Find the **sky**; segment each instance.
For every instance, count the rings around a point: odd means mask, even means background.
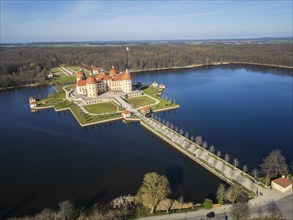
[[[192,40],[205,39],[223,39],[267,37],[292,37],[292,0],[273,1],[269,0],[236,0],[232,1],[218,0],[211,1],[207,0],[174,0],[156,1],[152,0],[146,1],[135,0],[127,1],[123,0],[117,1],[89,1],[27,0],[20,1],[8,0],[1,0],[1,43],[32,42],[75,41],[101,41],[134,40],[169,40],[188,39]]]

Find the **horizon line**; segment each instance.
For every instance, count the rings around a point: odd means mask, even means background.
[[[209,38],[189,39],[162,39],[146,40],[148,39],[140,40],[133,40],[135,39],[129,40],[93,40],[73,41],[64,40],[50,41],[26,41],[20,42],[22,41],[14,42],[1,42],[0,44],[27,44],[32,43],[30,44],[37,43],[82,43],[101,42],[141,42],[146,41],[144,42],[159,41],[209,41],[228,40],[249,40],[266,39],[270,39],[277,38],[275,39],[291,38],[291,40],[293,40],[293,36],[287,36],[279,37],[269,36],[271,37],[266,36],[264,37],[258,37],[238,38]]]

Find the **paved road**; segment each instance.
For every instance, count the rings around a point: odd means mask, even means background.
[[[191,212],[174,214],[155,216],[143,218],[140,218],[140,220],[189,220],[210,219],[206,217],[207,213],[211,211],[214,211],[216,215],[214,219],[221,220],[232,219],[230,215],[230,210],[231,206],[229,205],[224,205],[226,206],[214,207],[213,209],[209,210],[204,210],[204,209],[196,211]],[[286,219],[291,220],[293,219],[293,214],[292,210],[293,204],[293,195],[291,192],[291,194],[284,197],[276,202],[277,207],[281,210],[282,217],[286,217]],[[268,204],[259,204],[255,205],[251,205],[250,212],[250,218],[253,219],[253,218],[269,216],[270,214],[268,211]]]

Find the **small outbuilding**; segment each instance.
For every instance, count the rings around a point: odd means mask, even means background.
[[[132,113],[130,111],[126,110],[125,109],[122,113],[123,117],[126,118],[131,117]]]
[[[158,87],[158,83],[154,81],[152,84],[153,87]]]
[[[92,69],[93,74],[99,74],[100,72],[100,68],[94,67]]]
[[[36,99],[34,97],[30,97],[29,100],[30,108],[33,108],[37,106]]]
[[[274,188],[282,192],[285,192],[291,189],[292,189],[292,181],[286,178],[280,177],[282,178],[279,178],[272,180],[271,184],[272,188]]]
[[[164,84],[160,84],[159,87],[161,89],[165,89],[165,85]]]
[[[47,75],[48,80],[49,78],[53,78],[54,76],[52,72],[49,72]]]
[[[140,112],[145,115],[149,113],[150,113],[150,108],[145,106],[145,107],[140,108]]]

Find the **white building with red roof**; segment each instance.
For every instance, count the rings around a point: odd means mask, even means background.
[[[94,66],[92,70],[93,74],[97,74],[100,73],[100,68],[95,67]]]
[[[280,177],[282,178],[278,178],[271,181],[271,185],[273,189],[274,188],[282,192],[285,192],[291,189],[292,189],[292,180],[290,180],[286,178]]]
[[[37,106],[36,99],[34,97],[30,97],[29,100],[30,108],[33,108]]]
[[[139,109],[141,113],[146,115],[147,114],[150,112],[150,108],[146,106],[144,107],[143,107]]]
[[[127,110],[124,110],[122,113],[123,117],[126,118],[131,117],[132,114],[133,113]]]

